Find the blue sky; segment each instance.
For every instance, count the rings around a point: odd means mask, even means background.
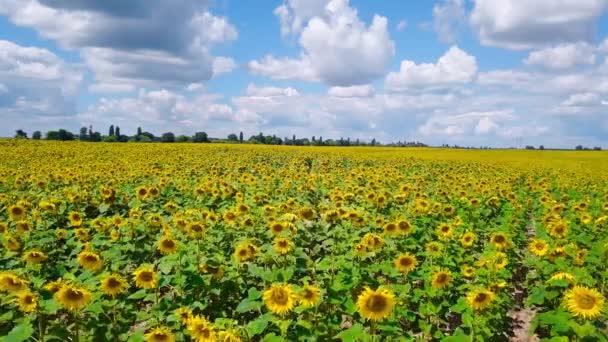
[[[384,141],[417,140],[432,144],[507,146],[534,144],[568,148],[578,144],[608,147],[608,39],[608,0],[537,0],[532,4],[526,0],[449,0],[429,1],[289,0],[242,2],[231,0],[105,0],[0,0],[0,136],[10,136],[18,129],[46,131],[63,127],[75,131],[89,124],[104,134],[110,124],[119,125],[123,133],[133,134],[138,126],[157,134],[169,131],[184,135],[203,130],[218,138],[239,130],[250,136],[261,131],[268,134],[329,137]]]

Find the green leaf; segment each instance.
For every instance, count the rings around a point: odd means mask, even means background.
[[[262,342],[283,342],[284,340],[282,337],[278,336],[273,333],[270,333],[266,335],[265,336],[262,340]]]
[[[545,293],[544,289],[537,287],[536,287],[531,290],[531,294],[529,296],[527,300],[528,304],[532,304],[541,305],[544,303],[545,297]]]
[[[262,293],[254,287],[253,287],[248,290],[248,299],[253,300],[254,300],[258,299],[262,297]]]
[[[145,296],[146,298],[147,293],[146,293],[145,289],[141,289],[127,297],[127,299],[136,299],[134,300],[143,299]]]
[[[358,323],[351,327],[339,333],[336,337],[341,339],[344,342],[355,342],[359,341],[364,342],[371,340],[371,336],[365,332],[363,326]]]
[[[242,313],[246,312],[260,309],[262,305],[262,302],[255,300],[251,300],[248,298],[244,298],[239,304],[236,309],[237,312]]]
[[[447,336],[440,340],[443,342],[470,342],[471,340],[471,338],[465,335],[461,335],[457,336]]]
[[[247,324],[247,332],[249,336],[254,336],[259,334],[263,332],[266,328],[272,316],[271,314],[265,314],[252,321]]]
[[[137,331],[131,335],[127,341],[130,342],[143,342],[144,340],[144,333],[141,331]]]
[[[1,342],[20,342],[28,340],[32,335],[34,330],[31,324],[27,319],[21,323],[13,328],[8,334],[0,339]]]

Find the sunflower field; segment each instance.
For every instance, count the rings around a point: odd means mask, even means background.
[[[122,144],[2,140],[0,144],[0,341],[442,341],[538,341],[608,341],[608,154],[603,152],[489,151],[371,147],[300,147],[208,144]]]

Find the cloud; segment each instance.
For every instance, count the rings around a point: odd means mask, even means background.
[[[406,20],[401,20],[396,24],[395,29],[398,31],[403,31],[408,25],[408,24]]]
[[[456,46],[452,46],[435,64],[428,63],[416,64],[414,61],[402,60],[399,72],[391,72],[386,76],[385,83],[385,88],[390,91],[401,91],[421,87],[443,87],[458,84],[463,84],[471,82],[477,73],[477,67],[476,58],[468,54]]]
[[[394,43],[390,38],[387,28],[388,21],[385,17],[374,15],[371,24],[367,25],[358,18],[357,11],[349,5],[349,0],[331,0],[323,9],[322,13],[317,13],[313,16],[305,15],[299,16],[299,7],[292,7],[291,1],[284,4],[293,14],[293,18],[308,18],[307,23],[297,24],[302,29],[294,30],[288,32],[299,32],[299,43],[302,49],[299,59],[282,58],[278,59],[270,55],[266,56],[262,61],[252,61],[248,64],[252,73],[261,74],[276,79],[300,79],[308,81],[317,79],[331,86],[347,86],[368,83],[372,80],[382,76],[395,51]],[[303,72],[290,71],[295,64],[304,67]],[[278,14],[281,20],[283,14]]]
[[[0,14],[6,14],[14,24],[35,29],[41,36],[56,41],[62,47],[79,51],[85,64],[94,72],[95,81],[100,84],[112,84],[115,90],[121,88],[117,85],[125,82],[124,90],[130,85],[149,86],[173,86],[205,81],[212,77],[215,59],[210,52],[215,44],[235,40],[239,34],[226,18],[213,16],[207,9],[208,2],[195,0],[157,0],[152,7],[146,0],[136,0],[125,2],[114,0],[104,1],[32,0],[0,0]]]
[[[583,41],[590,41],[594,38],[596,20],[608,9],[608,2],[604,0],[537,0],[533,1],[521,0],[474,0],[474,6],[469,20],[472,27],[483,45],[500,47],[510,49],[522,49],[543,48],[552,44]]]
[[[236,62],[231,58],[227,57],[219,56],[221,57],[215,57],[213,61],[212,67],[213,75],[216,76],[224,73],[228,73],[233,71],[233,70],[237,68]]]
[[[596,48],[590,44],[583,42],[579,42],[577,43],[572,43],[560,44],[556,46],[534,51],[530,53],[528,57],[524,61],[525,64],[530,65],[535,65],[550,69],[567,69],[579,65],[591,65],[595,64],[596,57],[595,52]]]
[[[274,14],[280,19],[281,31],[282,36],[286,36],[292,34],[296,34],[300,33],[307,22],[313,17],[322,15],[326,5],[328,4],[329,0],[288,0],[281,5],[274,9]]]
[[[259,87],[254,84],[250,83],[247,87],[245,92],[247,96],[269,97],[278,96],[287,96],[287,97],[300,95],[298,91],[291,87],[284,88],[274,87]]]
[[[433,28],[439,37],[439,40],[445,43],[454,43],[459,32],[466,20],[464,5],[464,0],[444,0],[442,3],[436,3],[433,7]]]
[[[347,98],[354,97],[369,97],[374,95],[374,87],[368,84],[366,85],[362,85],[346,87],[331,87],[328,91],[328,95],[335,97],[343,97]]]
[[[422,135],[431,135],[458,136],[472,133],[480,135],[488,134],[500,128],[499,123],[513,120],[515,117],[512,110],[501,110],[503,111],[471,112],[454,115],[434,115],[427,120],[424,125],[420,126],[418,130]]]

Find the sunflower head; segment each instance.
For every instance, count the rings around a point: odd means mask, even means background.
[[[213,342],[217,340],[217,334],[213,325],[204,317],[198,315],[192,317],[187,324],[187,328],[190,335],[196,340],[202,342]]]
[[[389,289],[383,288],[379,288],[375,291],[368,287],[357,297],[357,307],[358,311],[363,318],[374,321],[380,321],[388,317],[391,313],[395,304],[395,296]]]
[[[467,231],[462,236],[460,240],[461,245],[464,247],[469,247],[473,245],[476,239],[476,235],[473,232]]]
[[[392,222],[389,222],[385,224],[383,228],[384,230],[384,234],[389,235],[395,235],[399,233],[399,230],[397,224]]]
[[[22,220],[26,215],[26,208],[21,205],[18,204],[10,206],[8,210],[10,218],[15,221]]]
[[[158,241],[157,246],[157,248],[161,253],[166,254],[170,254],[176,251],[178,247],[177,241],[175,241],[172,237],[168,236],[164,236]]]
[[[405,220],[402,220],[397,222],[397,225],[400,232],[405,235],[410,235],[413,229],[413,227],[409,221]]]
[[[433,288],[439,289],[447,287],[450,282],[451,282],[452,278],[452,276],[450,272],[445,270],[439,270],[432,274],[431,279],[431,284]]]
[[[394,264],[397,269],[401,272],[405,273],[410,272],[414,270],[418,264],[418,262],[415,256],[408,253],[407,253],[399,255],[396,259],[395,258]]]
[[[321,298],[320,294],[320,290],[318,287],[311,285],[305,285],[302,290],[298,297],[299,301],[301,305],[306,307],[310,307],[314,306],[318,304]]]
[[[541,239],[535,239],[530,242],[528,248],[532,254],[540,257],[545,256],[549,249],[549,246],[547,242]]]
[[[297,297],[293,291],[290,285],[282,284],[272,284],[268,289],[264,291],[263,295],[263,299],[264,303],[270,311],[276,314],[283,315],[291,311],[295,304],[295,300]]]
[[[174,342],[175,338],[173,334],[169,328],[162,326],[161,327],[157,327],[151,330],[146,334],[144,335],[145,339],[146,342]]]
[[[128,285],[127,281],[119,275],[115,274],[111,274],[103,278],[100,286],[103,293],[112,297],[124,292],[127,289]]]
[[[68,214],[68,218],[69,220],[71,225],[75,227],[79,227],[82,225],[83,219],[81,214],[77,212],[73,211],[72,211]]]
[[[497,249],[502,250],[506,249],[509,245],[509,240],[505,234],[500,232],[496,232],[491,235],[490,240],[491,244],[497,248]]]
[[[38,305],[38,296],[30,291],[29,290],[19,291],[16,295],[19,310],[25,313],[29,313],[34,311]]]
[[[47,258],[46,254],[42,252],[36,250],[32,250],[25,253],[22,259],[28,263],[33,264],[40,263],[46,260]]]
[[[483,310],[487,308],[491,304],[495,297],[495,293],[489,290],[481,289],[472,291],[467,294],[466,299],[469,305],[475,310]]]
[[[187,323],[193,316],[192,310],[190,308],[186,307],[180,307],[174,311],[174,315],[179,319],[182,324],[187,324]]]
[[[273,247],[276,252],[282,255],[287,254],[292,248],[292,242],[289,240],[283,237],[279,237],[277,238],[276,238],[273,244]]]
[[[26,289],[27,289],[27,281],[12,273],[8,272],[0,272],[0,291],[12,293],[17,293]]]
[[[65,308],[72,311],[76,311],[81,309],[85,307],[90,302],[92,297],[91,292],[86,289],[82,287],[70,284],[64,284],[54,295],[57,301]]]
[[[592,319],[601,315],[604,309],[604,304],[605,300],[603,295],[599,292],[597,290],[581,286],[575,286],[566,292],[564,299],[567,310],[575,316],[585,319]]]
[[[84,251],[79,253],[78,258],[79,264],[84,268],[90,271],[97,271],[103,267],[103,262],[100,256],[96,253],[88,251]]]
[[[155,288],[157,284],[158,280],[157,276],[152,266],[142,266],[133,273],[133,277],[137,287],[147,289]]]

